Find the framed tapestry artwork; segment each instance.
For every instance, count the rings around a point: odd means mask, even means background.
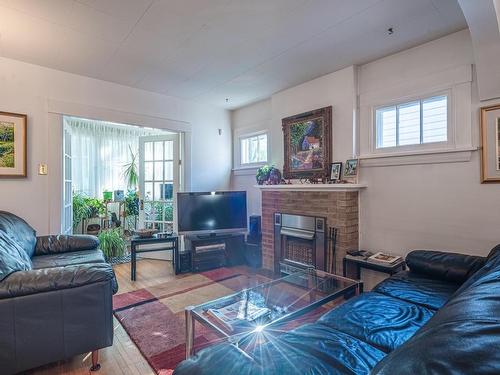
[[[481,116],[480,120],[481,132],[481,183],[500,183],[500,104],[481,108]]]
[[[23,114],[0,112],[0,177],[27,177],[27,116]]]
[[[285,179],[306,179],[315,180],[319,179],[323,180],[330,176],[332,137],[332,106],[323,108],[282,119],[282,126],[284,137],[284,163],[283,172]]]

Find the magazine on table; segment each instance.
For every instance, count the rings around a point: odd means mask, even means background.
[[[380,252],[368,257],[368,261],[376,262],[386,264],[393,264],[401,260],[402,259],[400,256],[396,256],[387,254]]]
[[[259,307],[248,301],[238,301],[234,303],[220,308],[207,309],[207,314],[232,331],[238,326],[250,323],[269,314],[270,310],[269,308]]]

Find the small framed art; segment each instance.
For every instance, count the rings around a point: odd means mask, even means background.
[[[480,120],[481,134],[481,183],[500,183],[500,104],[498,104],[481,108],[481,116]]]
[[[4,112],[0,112],[0,177],[10,178],[15,177],[27,177],[27,115]]]
[[[336,182],[340,182],[342,178],[342,162],[333,162],[335,163],[331,163],[330,174],[330,181],[336,183]]]
[[[357,182],[358,172],[359,163],[359,159],[348,159],[345,164],[344,173],[344,179],[348,180],[352,182]]]

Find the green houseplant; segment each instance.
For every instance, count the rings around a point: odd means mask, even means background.
[[[115,228],[101,231],[98,237],[100,242],[100,248],[103,252],[105,257],[108,261],[112,258],[120,256],[124,254],[125,248],[125,242],[122,236],[121,232],[119,228]]]
[[[88,219],[91,215],[91,210],[87,203],[88,199],[84,194],[80,193],[74,193],[72,198],[73,212],[73,228],[77,228],[83,219]]]
[[[264,165],[257,170],[256,177],[257,183],[262,186],[269,177],[270,172],[273,167],[273,166],[268,165]]]

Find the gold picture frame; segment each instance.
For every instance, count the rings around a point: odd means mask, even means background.
[[[0,111],[0,178],[23,178],[27,177],[27,115]]]

